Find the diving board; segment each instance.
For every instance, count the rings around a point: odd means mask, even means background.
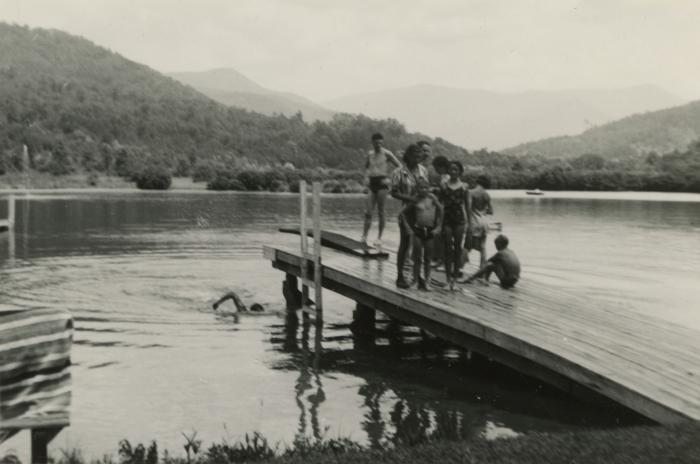
[[[365,258],[386,258],[390,255],[386,252],[338,233],[322,230],[321,233],[321,245],[353,255]],[[280,232],[299,235],[300,231],[299,227],[284,227],[279,229]],[[307,231],[307,236],[312,236],[313,232],[311,230]]]
[[[437,290],[429,293],[395,288],[396,266],[386,261],[366,260],[325,248],[321,270],[323,286],[368,307],[422,328],[442,338],[475,351],[572,394],[602,395],[659,423],[672,423],[700,419],[700,332],[626,310],[597,305],[584,295],[575,295],[526,281],[520,282],[514,290],[505,291],[497,286],[464,285],[462,293]],[[266,246],[263,251],[274,267],[292,276],[298,276],[301,257],[298,251],[288,247]]]

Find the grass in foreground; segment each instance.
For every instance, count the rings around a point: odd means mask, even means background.
[[[700,423],[695,422],[671,426],[649,426],[565,433],[535,433],[513,438],[490,441],[481,438],[470,441],[434,441],[413,446],[399,445],[385,450],[370,450],[346,439],[300,440],[291,447],[281,449],[279,445],[273,446],[259,433],[247,434],[243,440],[233,443],[225,441],[211,445],[206,451],[201,450],[201,441],[196,439],[196,434],[185,436],[186,457],[173,457],[166,451],[160,455],[155,441],[147,447],[141,444],[134,446],[124,439],[119,443],[119,459],[107,456],[90,464],[222,464],[248,462],[275,464],[310,464],[333,463],[365,464],[461,463],[472,464],[533,464],[566,463],[615,464],[700,463]],[[79,450],[61,450],[61,455],[52,460],[56,464],[86,464]],[[0,459],[0,464],[20,464],[15,456],[9,455]]]

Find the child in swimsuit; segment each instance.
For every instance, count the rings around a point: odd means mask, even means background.
[[[367,198],[363,234],[361,239],[363,243],[367,243],[367,238],[371,224],[373,211],[376,205],[378,215],[378,236],[374,246],[381,246],[382,237],[385,226],[385,205],[390,186],[390,181],[388,175],[391,169],[402,166],[397,158],[388,150],[383,147],[384,140],[382,134],[376,133],[372,135],[373,149],[368,152],[365,167],[367,180],[369,189]]]
[[[509,240],[505,235],[498,235],[495,240],[495,245],[498,250],[496,254],[489,258],[485,265],[478,271],[465,280],[466,283],[471,283],[476,279],[483,276],[487,285],[491,274],[495,273],[499,280],[501,287],[505,289],[513,288],[520,278],[520,272],[521,268],[519,260],[513,251],[508,248]]]
[[[463,173],[463,165],[457,161],[451,161],[448,168],[449,180],[443,184],[440,193],[440,199],[444,208],[443,232],[445,271],[447,280],[450,290],[454,290],[455,279],[457,278],[462,256],[462,244],[466,226],[470,221],[466,211],[469,195],[468,185],[462,182],[460,178]]]
[[[476,181],[476,187],[470,190],[469,201],[467,210],[470,220],[469,226],[466,234],[464,247],[465,249],[464,258],[464,262],[469,262],[468,254],[470,250],[476,250],[480,252],[480,267],[484,267],[486,263],[486,241],[488,233],[488,224],[486,216],[494,214],[490,196],[486,190],[490,185],[490,179],[484,175],[480,175]]]
[[[445,156],[439,155],[432,160],[432,168],[429,172],[428,178],[431,186],[431,192],[440,198],[440,192],[445,183],[449,180],[449,176],[448,171],[450,162]],[[445,252],[444,245],[442,240],[436,240],[434,243],[432,263],[433,267],[438,269],[444,264],[443,260]]]
[[[443,208],[437,198],[429,190],[429,182],[421,177],[417,183],[417,193],[415,201],[406,206],[400,215],[405,227],[412,232],[413,252],[413,266],[414,280],[417,284],[418,288],[427,291],[431,290],[430,283],[431,259],[434,237],[441,233],[443,214]],[[421,276],[421,263],[424,269],[424,280]]]

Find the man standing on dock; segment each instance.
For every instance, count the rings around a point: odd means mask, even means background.
[[[361,241],[367,245],[367,238],[371,224],[373,211],[376,205],[378,216],[378,236],[374,245],[380,248],[385,224],[385,204],[389,189],[390,180],[388,176],[390,172],[389,165],[392,164],[396,169],[402,165],[395,156],[390,151],[383,147],[384,137],[379,133],[374,133],[371,138],[373,149],[368,152],[365,167],[365,171],[369,190],[367,198],[364,227]]]
[[[398,168],[393,172],[391,193],[392,197],[402,201],[404,208],[415,200],[416,188],[419,179],[424,179],[427,183],[428,179],[427,169],[419,163],[421,155],[421,150],[417,144],[410,144],[404,152],[403,159],[405,165]],[[404,266],[409,245],[411,238],[411,232],[410,228],[406,228],[403,220],[399,216],[400,243],[397,253],[397,279],[396,284],[398,288],[410,288],[404,277]]]

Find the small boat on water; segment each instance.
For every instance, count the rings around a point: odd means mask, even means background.
[[[544,192],[537,188],[538,189],[530,190],[526,191],[526,194],[531,195],[544,195]]]

